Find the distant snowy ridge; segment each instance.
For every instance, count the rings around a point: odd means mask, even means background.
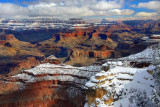
[[[155,57],[160,57],[160,42],[159,44],[153,45],[146,48],[146,49],[139,53],[128,56],[129,57],[120,58],[117,60],[121,60],[126,61],[124,60],[130,61],[143,62],[141,61],[148,62],[153,62]]]

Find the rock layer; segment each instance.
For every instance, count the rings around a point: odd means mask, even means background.
[[[0,99],[0,100],[4,102],[0,102],[0,106],[5,107],[15,106],[22,107],[22,106],[37,107],[41,106],[46,107],[52,107],[50,106],[59,107],[65,106],[68,107],[83,107],[85,102],[84,84],[89,80],[90,76],[95,75],[95,73],[99,71],[102,68],[99,66],[77,67],[74,67],[67,65],[62,64],[58,65],[46,63],[47,64],[41,64],[38,66],[29,70],[25,70],[20,74],[7,78],[6,78],[1,82],[6,83],[14,83],[19,84],[17,89],[12,91],[6,90],[6,94],[1,94]]]

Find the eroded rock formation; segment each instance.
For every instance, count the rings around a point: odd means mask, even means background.
[[[19,71],[20,70],[25,69],[29,69],[39,64],[40,64],[40,60],[42,60],[44,56],[40,51],[33,47],[35,46],[28,42],[24,42],[20,41],[13,36],[15,35],[9,34],[7,35],[0,35],[0,66],[0,70],[1,68],[0,74],[7,74],[11,72],[15,73]]]
[[[1,94],[0,99],[2,102],[0,102],[0,106],[4,107],[17,106],[21,107],[23,106],[40,107],[38,106],[49,107],[53,106],[56,107],[64,107],[62,106],[71,107],[83,107],[85,102],[84,84],[89,80],[90,76],[95,75],[101,68],[101,66],[96,66],[80,67],[80,68],[62,64],[57,65],[48,63],[44,64],[41,64],[38,66],[29,70],[25,70],[20,74],[12,76],[13,77],[4,78],[1,82],[3,85],[0,86],[2,89],[5,84],[7,87],[4,92],[6,93],[0,93]],[[16,84],[14,89],[10,89],[10,85],[7,86],[7,84]]]

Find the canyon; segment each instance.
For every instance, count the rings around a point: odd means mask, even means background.
[[[151,55],[154,55],[155,58],[159,58],[159,52],[160,44],[156,44],[148,47],[143,51],[139,53],[122,58],[114,59],[107,59],[91,65],[84,67],[76,67],[69,65],[58,63],[58,59],[54,56],[50,56],[45,59],[43,63],[35,67],[28,70],[23,70],[21,73],[1,79],[0,84],[1,93],[0,100],[1,100],[0,105],[2,107],[18,106],[20,107],[24,106],[35,107],[41,106],[48,107],[60,107],[64,106],[69,107],[86,107],[105,106],[103,107],[112,106],[119,106],[123,105],[126,106],[153,105],[158,106],[160,101],[159,92],[159,86],[156,82],[157,76],[157,71],[155,71],[159,63],[155,62],[160,60],[154,60]],[[134,60],[142,66],[137,66],[131,67]],[[144,62],[151,62],[147,65],[145,65]]]
[[[151,89],[155,89],[150,85],[158,86],[153,83],[154,71],[156,66],[153,61],[153,57],[160,54],[155,54],[160,46],[155,43],[146,42],[140,38],[147,37],[151,39],[152,34],[159,34],[160,27],[159,26],[160,21],[148,21],[135,24],[132,23],[136,21],[128,22],[118,22],[114,24],[103,26],[95,26],[89,25],[86,29],[78,28],[71,30],[67,30],[59,31],[56,33],[49,31],[51,34],[50,38],[43,36],[36,41],[29,40],[25,38],[26,35],[17,37],[16,33],[11,34],[7,34],[8,30],[5,34],[0,34],[0,100],[0,107],[8,107],[13,106],[20,107],[24,106],[31,107],[37,107],[41,106],[46,107],[64,107],[62,106],[71,107],[92,107],[100,105],[107,106],[107,104],[121,106],[121,99],[125,100],[125,93],[132,93],[122,89],[118,94],[117,87],[122,87],[133,81],[135,82],[134,75],[137,79],[137,73],[142,71],[139,78],[144,78],[142,82],[139,83]],[[34,32],[32,36],[41,31],[39,29],[35,31],[30,30],[28,35]],[[152,84],[145,85],[147,80]],[[44,34],[48,31],[43,30]],[[145,77],[141,75],[145,73]],[[134,92],[138,95],[138,91]],[[20,34],[26,33],[24,31]],[[141,88],[138,84],[137,86]],[[131,73],[127,72],[131,71]],[[158,98],[156,97],[152,99]]]

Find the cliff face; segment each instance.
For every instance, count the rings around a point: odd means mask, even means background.
[[[42,106],[46,107],[51,106],[57,107],[61,106],[78,107],[83,107],[85,102],[85,95],[87,100],[85,106],[85,107],[106,106],[149,106],[159,106],[160,99],[159,94],[159,85],[157,85],[157,81],[154,77],[154,73],[157,68],[153,64],[146,64],[143,62],[152,62],[156,63],[158,57],[159,59],[159,51],[160,45],[155,45],[148,48],[140,53],[127,57],[114,60],[110,59],[101,61],[93,65],[84,67],[74,67],[69,65],[61,64],[55,65],[57,64],[46,63],[38,65],[38,66],[28,70],[25,70],[17,75],[11,76],[7,78],[3,78],[0,82],[0,99],[0,106],[5,107],[9,107],[12,105],[21,107],[25,105],[26,106],[37,107]],[[52,59],[57,59],[53,56],[49,56],[45,61],[52,61]],[[154,54],[155,60],[152,56]],[[138,62],[132,62],[136,60]]]
[[[84,84],[89,80],[90,76],[95,75],[96,72],[102,68],[99,66],[93,67],[95,66],[81,67],[80,68],[62,64],[58,65],[46,63],[47,64],[41,64],[38,66],[29,70],[25,70],[20,74],[12,76],[13,77],[4,78],[0,83],[1,83],[5,84],[3,85],[0,85],[0,90],[5,85],[7,88],[6,88],[2,91],[6,93],[0,93],[1,94],[0,98],[1,102],[0,101],[0,106],[4,107],[17,106],[21,107],[23,106],[40,107],[38,106],[49,107],[53,106],[56,107],[68,106],[71,107],[83,107],[85,102]],[[14,87],[16,87],[11,90],[9,87],[15,83]]]
[[[19,71],[25,69],[29,69],[40,64],[40,60],[38,58],[32,57],[28,57],[24,59],[18,59],[17,62],[15,58],[15,60],[11,60],[11,58],[9,62],[4,61],[6,62],[2,61],[0,64],[1,73],[0,71],[0,73],[3,74],[7,74],[7,73],[11,74],[15,74]]]
[[[9,71],[14,71],[12,72],[24,69],[29,69],[33,67],[38,65],[39,63],[40,65],[40,61],[34,57],[27,57],[27,59],[19,62],[20,63],[17,63],[13,64],[13,67],[9,67]]]
[[[132,48],[138,44],[135,41],[145,36],[149,36],[150,32],[151,34],[151,29],[147,29],[143,26],[151,26],[151,25],[156,27],[158,25],[153,23],[148,25],[148,23],[143,23],[141,27],[129,25],[119,22],[119,23],[111,25],[105,26],[100,26],[94,27],[96,26],[90,26],[86,29],[77,29],[68,31],[60,32],[56,34],[54,34],[52,38],[48,40],[41,42],[40,41],[37,45],[38,49],[42,51],[45,55],[50,55],[50,53],[60,58],[65,58],[65,62],[68,64],[72,64],[72,65],[76,64],[76,62],[82,65],[90,64],[96,61],[97,60],[112,57],[122,57],[127,56],[133,53],[140,52],[137,50]],[[77,56],[82,57],[78,59],[77,60]],[[90,56],[92,56],[92,58],[90,61]],[[148,32],[147,34],[145,33]],[[104,47],[99,47],[102,46]]]
[[[3,46],[7,43],[5,40],[0,40],[0,45],[4,45]]]
[[[101,59],[109,57],[113,51],[112,50],[98,51],[95,50],[91,51],[85,50],[78,50],[80,49],[76,50],[77,49],[73,50],[73,51],[70,57],[73,58],[87,57],[90,58],[103,58]]]
[[[66,61],[65,63],[70,65],[74,65],[77,66],[75,65],[79,66],[77,65],[81,66],[85,65],[89,65],[95,62],[97,61],[95,60],[102,59],[103,59],[111,57],[111,55],[113,52],[113,50],[105,50],[101,51],[95,50],[86,50],[80,49],[82,50],[78,49],[73,49],[69,57]]]
[[[7,40],[5,41],[10,40],[16,40],[16,39],[13,34],[9,34],[7,35],[0,35],[0,40]]]
[[[34,44],[27,42],[20,41],[14,37],[15,36],[11,34],[5,35],[0,35],[0,49],[4,51],[0,51],[0,59],[2,63],[7,62],[9,63],[4,63],[8,66],[7,64],[11,64],[11,66],[17,65],[20,66],[16,63],[18,58],[18,61],[23,60],[27,60],[26,58],[29,57],[41,57],[45,56],[54,55],[59,58],[60,58],[62,62],[73,65],[89,65],[95,62],[95,61],[107,58],[116,57],[120,57],[130,55],[131,53],[135,53],[139,51],[139,50],[137,50],[135,46],[136,46],[135,40],[142,37],[147,36],[144,32],[145,27],[144,29],[143,25],[142,28],[132,26],[120,23],[116,24],[115,24],[107,26],[102,26],[98,27],[90,26],[86,29],[78,29],[67,31],[60,32],[56,34],[55,35],[54,33],[52,38],[48,40]],[[155,22],[156,23],[151,25],[155,26],[152,28],[159,29],[158,24],[160,22]],[[142,24],[145,26],[149,26],[148,22],[146,25]],[[33,32],[26,33],[28,32],[24,32],[24,33],[29,34]],[[140,48],[143,48],[141,49],[142,51],[145,47],[145,46]],[[0,63],[4,68],[5,65]],[[39,31],[39,33],[43,33],[43,31]],[[21,58],[21,57],[25,57],[25,58]]]
[[[103,32],[97,28],[90,28],[86,29],[78,29],[71,31],[61,32],[57,34],[54,34],[52,38],[49,40],[42,42],[40,42],[37,46],[39,49],[47,55],[53,54],[54,55],[61,58],[66,56],[65,63],[73,65],[77,64],[77,63],[81,65],[88,65],[93,63],[97,60],[100,59],[109,58],[113,52],[114,49],[117,45],[117,43],[109,38],[108,38],[107,34]],[[108,47],[109,48],[100,49],[98,50],[97,48],[102,45],[104,45],[104,47]]]
[[[0,52],[0,67],[1,71],[0,74],[6,74],[11,72],[14,73],[18,72],[19,70],[26,69],[30,69],[30,68],[35,66],[39,64],[40,64],[40,59],[43,59],[43,54],[35,48],[34,49],[34,45],[33,45],[28,42],[24,42],[20,41],[13,36],[15,35],[10,34],[8,35],[0,35],[0,50],[3,50],[1,51]]]
[[[29,83],[25,85],[25,89],[17,90],[16,91],[11,93],[7,95],[3,95],[0,97],[1,101],[0,106],[3,107],[8,107],[12,106],[25,107],[23,106],[32,107],[37,107],[41,106],[46,107],[53,107],[51,106],[58,107],[66,106],[69,107],[75,107],[76,105],[80,105],[76,107],[83,107],[85,97],[84,97],[83,93],[79,93],[77,96],[77,99],[75,96],[73,99],[69,99],[68,96],[68,94],[64,83],[60,85],[63,85],[63,87],[53,86],[54,83],[56,83],[56,81],[41,81],[43,82],[39,82]],[[74,100],[75,102],[71,101]]]

